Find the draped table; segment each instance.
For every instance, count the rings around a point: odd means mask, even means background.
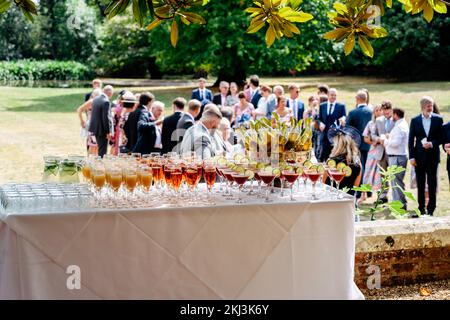
[[[310,201],[303,198],[293,201],[273,195],[274,203],[264,203],[261,199],[245,197],[247,203],[239,205],[223,199],[222,195],[214,195],[215,205],[199,206],[143,208],[113,210],[101,209],[78,212],[26,213],[2,213],[0,221],[0,299],[364,299],[353,280],[355,243],[353,198],[349,197],[339,200]],[[73,280],[74,266],[79,272],[80,289],[67,284]]]

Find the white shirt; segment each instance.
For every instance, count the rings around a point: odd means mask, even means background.
[[[227,96],[225,96],[221,94],[221,104],[222,106],[226,106],[227,105],[226,100],[227,100]]]
[[[408,124],[404,118],[396,121],[394,126],[392,130],[389,135],[389,138],[384,141],[385,150],[388,155],[407,155],[408,144],[409,128]]]
[[[331,103],[331,102],[328,101],[327,108],[327,115],[331,115],[334,111],[335,106],[336,102]]]
[[[297,119],[298,107],[297,99],[289,99],[290,101],[289,100],[289,105],[292,111],[293,111],[293,115],[295,119]]]
[[[258,104],[257,111],[263,113],[263,115],[257,115],[257,119],[265,118],[268,110],[268,100],[270,99],[266,99],[263,97],[259,100]]]
[[[431,122],[432,114],[427,118],[425,117],[423,113],[421,114],[422,122],[423,126],[426,134],[428,137],[431,126]]]
[[[155,143],[154,147],[160,149],[162,148],[161,133],[161,128],[160,130],[159,126],[155,125],[155,129],[156,135]]]

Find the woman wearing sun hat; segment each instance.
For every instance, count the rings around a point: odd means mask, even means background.
[[[328,132],[328,138],[333,147],[330,156],[328,160],[333,160],[337,164],[342,163],[351,168],[351,174],[342,180],[339,185],[340,189],[349,188],[348,194],[354,195],[355,192],[351,189],[355,186],[359,186],[361,179],[361,162],[359,148],[361,141],[359,132],[354,128],[349,126],[343,127],[332,125]],[[325,174],[324,179],[327,184],[330,184],[329,178]]]

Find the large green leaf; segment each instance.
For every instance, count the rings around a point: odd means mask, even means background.
[[[174,18],[171,28],[170,37],[171,43],[173,47],[176,47],[178,40],[179,34],[178,25],[175,19]]]
[[[349,55],[353,50],[355,45],[355,37],[354,33],[351,33],[348,37],[344,46],[344,49],[345,55]]]
[[[0,3],[0,13],[2,13],[8,10],[11,4],[11,1],[9,0],[1,0]]]
[[[358,41],[360,46],[364,54],[372,58],[374,54],[374,50],[371,44],[367,38],[367,37],[360,35],[359,34]]]

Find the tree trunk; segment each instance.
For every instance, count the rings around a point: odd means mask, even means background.
[[[238,66],[235,66],[237,67],[233,70],[228,69],[219,71],[217,78],[214,84],[213,83],[213,87],[218,87],[221,81],[234,82],[240,87],[243,87],[245,83],[246,79],[246,71]]]
[[[224,50],[220,51],[225,55],[220,57],[217,57],[217,61],[225,61],[222,59],[231,59],[231,63],[223,63],[227,67],[222,67],[217,74],[217,79],[213,86],[215,87],[219,85],[221,81],[234,82],[240,87],[244,86],[246,79],[246,62],[238,58],[237,51],[237,47],[233,47],[228,50]]]

